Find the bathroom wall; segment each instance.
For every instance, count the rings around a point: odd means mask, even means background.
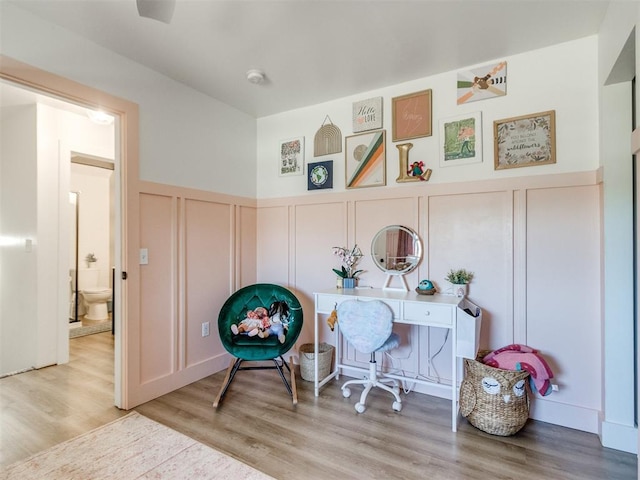
[[[114,263],[111,257],[111,238],[113,234],[110,209],[114,193],[112,189],[113,170],[79,164],[71,163],[70,191],[80,192],[78,249],[79,269],[88,268],[85,259],[88,253],[94,253],[98,260],[90,268],[96,268],[100,271],[99,286],[111,287],[111,267]],[[75,268],[75,259],[70,257],[70,269]]]
[[[92,124],[86,116],[64,110],[51,104],[38,103],[34,98],[33,103],[3,112],[2,132],[2,235],[15,239],[14,245],[9,248],[2,248],[0,331],[1,350],[0,357],[0,375],[36,367],[68,362],[68,318],[69,292],[68,273],[70,242],[69,236],[71,217],[68,205],[68,193],[70,189],[70,151],[114,159],[115,139],[113,126],[105,127]]]

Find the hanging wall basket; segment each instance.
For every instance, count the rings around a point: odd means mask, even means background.
[[[327,115],[320,129],[316,133],[314,139],[314,155],[315,157],[342,152],[342,135],[340,129],[332,123],[328,115]],[[329,123],[325,124],[328,119]]]

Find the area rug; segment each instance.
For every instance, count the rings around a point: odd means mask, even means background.
[[[100,333],[112,330],[112,325],[111,321],[108,321],[86,326],[82,325],[76,326],[70,323],[69,338],[73,338]]]
[[[132,479],[149,479],[174,480],[195,479],[263,480],[272,478],[239,461],[141,415],[135,411],[126,416],[85,434],[52,447],[25,460],[13,464],[0,474],[0,479],[12,480],[45,479],[49,480]]]

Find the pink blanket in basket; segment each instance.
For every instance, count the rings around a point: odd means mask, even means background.
[[[530,384],[533,391],[536,391],[545,396],[549,395],[552,391],[552,387],[550,379],[553,378],[553,373],[543,357],[534,349],[525,345],[516,344],[512,344],[494,351],[484,357],[483,363],[493,367],[507,370],[520,371],[527,371],[530,375]]]

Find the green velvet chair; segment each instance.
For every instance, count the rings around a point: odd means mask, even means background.
[[[229,365],[223,385],[213,404],[216,408],[227,391],[236,374],[240,370],[276,369],[295,405],[297,401],[297,393],[292,359],[291,366],[281,357],[293,347],[301,331],[303,322],[303,311],[298,299],[291,291],[279,285],[262,283],[244,287],[234,293],[222,306],[218,319],[218,330],[221,341],[226,350],[234,357]],[[261,307],[267,310],[273,325],[269,330],[255,327],[260,321],[245,320],[251,314]],[[244,361],[253,362],[273,362],[273,365],[263,365],[241,366]],[[290,384],[285,376],[283,366],[287,369],[290,376]],[[274,321],[277,318],[283,322]]]

